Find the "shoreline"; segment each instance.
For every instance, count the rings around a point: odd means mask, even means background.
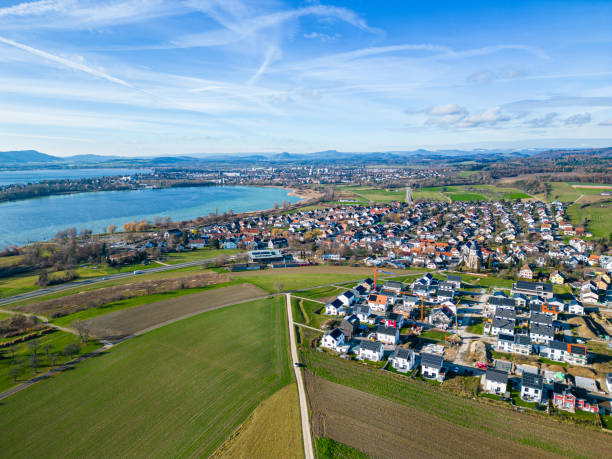
[[[307,189],[304,190],[293,187],[277,185],[240,185],[238,184],[224,185],[217,184],[213,187],[238,187],[275,188],[287,191],[287,195],[300,198],[299,201],[289,204],[289,209],[295,209],[313,203],[323,195],[315,190]],[[277,209],[271,208],[233,213],[226,218],[237,218],[252,217],[275,212],[283,212],[282,206]],[[183,227],[190,224],[197,224],[198,218],[207,218],[207,215],[199,215],[189,219],[173,221],[174,227]],[[45,244],[54,243],[54,239],[50,238],[30,242],[25,244],[16,245],[21,248],[37,244]],[[27,201],[31,199],[37,199],[50,198],[54,196],[60,196],[95,193],[95,191],[89,192],[64,193],[56,195],[38,197],[21,200],[19,201]],[[93,233],[91,237],[100,237],[107,236],[109,233],[103,231]],[[118,230],[115,234],[119,236],[138,233],[134,232],[130,233]],[[104,190],[98,192],[115,191],[139,191],[137,190]],[[118,229],[130,219],[128,219],[117,224]],[[157,231],[161,231],[160,230],[149,230],[146,232]],[[66,229],[72,225],[67,224]],[[165,216],[159,215],[163,218]]]

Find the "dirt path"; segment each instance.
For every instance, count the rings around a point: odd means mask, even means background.
[[[314,454],[310,426],[308,408],[305,390],[304,386],[302,369],[294,366],[295,374],[298,386],[298,393],[299,397],[301,418],[304,449],[304,455],[306,459],[314,459]],[[291,295],[286,293],[286,299],[287,313],[291,353],[293,363],[299,362],[296,344],[295,334],[291,303]]]

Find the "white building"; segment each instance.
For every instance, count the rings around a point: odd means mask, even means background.
[[[393,368],[400,372],[408,372],[414,369],[416,365],[416,356],[413,350],[406,349],[397,347],[394,352],[392,356],[389,360]]]
[[[485,391],[489,393],[504,396],[507,390],[508,378],[508,372],[493,368],[488,368],[485,375]]]
[[[384,347],[381,342],[375,341],[362,340],[360,344],[358,356],[361,360],[379,361],[382,360],[384,353]]]
[[[523,372],[521,382],[521,399],[531,402],[541,403],[543,396],[543,380],[541,376],[533,373]]]
[[[321,341],[321,347],[327,348],[329,349],[336,350],[344,344],[344,334],[340,328],[336,328],[331,331],[327,332],[323,337]]]

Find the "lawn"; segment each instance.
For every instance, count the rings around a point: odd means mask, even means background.
[[[612,200],[605,203],[598,203],[588,204],[584,208],[580,202],[572,205],[567,208],[567,213],[571,221],[575,224],[582,224],[583,221],[587,220],[587,229],[596,237],[608,237],[612,232]]]
[[[209,259],[214,259],[219,256],[229,256],[240,252],[236,249],[198,249],[196,250],[169,254],[163,261],[168,264],[174,264],[190,262]]]
[[[3,348],[0,360],[0,391],[3,391],[49,370],[52,364],[57,365],[62,364],[77,356],[66,356],[61,353],[67,345],[74,343],[79,344],[80,348],[79,355],[90,352],[99,347],[99,343],[91,341],[84,346],[77,337],[70,333],[59,331],[54,331],[39,338],[15,345],[15,361],[8,348]],[[37,352],[39,364],[36,373],[30,365],[30,359],[33,354],[31,346],[34,341],[38,344]],[[10,369],[15,366],[19,366],[23,371],[16,383],[10,373]],[[54,362],[52,355],[56,354]]]
[[[39,289],[35,284],[38,278],[38,275],[17,275],[7,278],[0,279],[0,298],[17,295]]]
[[[347,445],[325,437],[317,437],[315,443],[317,458],[324,459],[367,459],[369,456],[355,448],[353,448]]]
[[[324,312],[325,305],[321,304],[322,303],[292,297],[292,301],[294,320],[296,322],[305,324],[315,328],[320,328],[322,323],[330,318],[319,312]]]
[[[459,396],[445,390],[444,385],[436,387],[424,382],[369,368],[361,364],[342,360],[326,354],[307,349],[301,349],[301,357],[307,372],[324,379],[394,402],[396,406],[414,409],[413,422],[427,424],[433,416],[440,425],[445,425],[445,436],[437,436],[436,449],[444,447],[451,449],[458,446],[449,437],[457,436],[464,442],[471,437],[467,442],[478,440],[474,447],[479,445],[504,446],[528,453],[534,456],[541,455],[541,450],[567,456],[585,456],[602,457],[609,453],[610,437],[606,433],[570,424],[563,424],[543,416],[536,416],[530,413],[516,413],[509,407],[492,405],[486,401],[479,401]],[[471,452],[455,449],[454,456],[470,455]],[[386,407],[384,416],[394,416],[393,409]],[[415,448],[419,443],[419,437],[414,437]],[[352,406],[348,405],[343,408],[351,411]],[[371,417],[376,415],[376,410],[370,412]],[[358,438],[353,431],[350,438]],[[366,401],[359,397],[359,404]],[[326,422],[333,423],[332,416]],[[528,451],[523,450],[525,445],[529,447]]]
[[[301,268],[285,268],[271,269],[263,271],[256,271],[236,273],[232,273],[232,278],[244,282],[251,283],[271,293],[281,291],[290,291],[304,289],[331,284],[358,280],[370,277],[372,272],[368,269],[358,268],[344,268],[340,267],[336,268],[322,267],[305,267]]]
[[[349,192],[360,198],[370,201],[386,203],[394,201],[405,202],[406,193],[404,188],[386,190],[388,189],[379,189],[370,187],[350,186],[341,186],[337,187],[342,191]]]
[[[21,255],[14,255],[12,256],[0,257],[0,267],[5,267],[10,266],[16,264],[21,261],[22,257]]]
[[[462,192],[458,192],[456,193],[450,193],[450,197],[452,201],[483,201],[488,199],[483,195],[478,193]]]
[[[261,402],[291,381],[284,298],[257,301],[211,311],[160,328],[128,341],[100,356],[82,363],[74,370],[38,384],[3,401],[0,427],[3,432],[0,445],[6,457],[34,457],[43,451],[46,457],[79,457],[95,455],[109,457],[133,456],[146,457],[208,456],[246,419]]]
[[[549,182],[551,190],[548,196],[548,201],[558,200],[565,202],[572,202],[579,198],[581,195],[588,196],[598,196],[606,188],[573,188],[572,185],[578,185],[595,186],[598,184],[593,184],[573,182]],[[602,185],[605,187],[610,185]]]

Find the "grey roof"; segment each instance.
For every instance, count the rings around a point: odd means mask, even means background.
[[[486,373],[486,380],[490,380],[499,383],[503,384],[507,384],[508,380],[508,372],[499,369],[491,368],[487,368]]]
[[[498,336],[498,341],[505,341],[514,342],[515,340],[513,335],[503,334],[504,333],[499,333]]]
[[[553,285],[549,283],[530,282],[524,281],[517,281],[515,284],[516,289],[527,291],[531,293],[536,294],[539,292],[543,292],[552,293],[553,291]]]
[[[344,302],[343,304],[342,301],[337,298],[329,304],[337,308],[344,306]]]
[[[396,336],[398,329],[394,327],[387,327],[383,325],[378,325],[376,329],[376,333],[385,335],[389,335]]]
[[[413,351],[412,351],[408,349],[397,347],[394,352],[393,357],[394,358],[409,360]]]
[[[516,300],[513,298],[509,298],[497,296],[489,296],[488,303],[488,304],[496,306],[511,307],[515,307],[516,305]]]
[[[440,355],[426,353],[422,353],[421,356],[421,365],[424,366],[437,368],[441,368],[443,365],[443,359]]]
[[[386,288],[399,289],[403,289],[403,283],[398,281],[394,281],[390,280],[391,281],[387,281],[384,285]]]
[[[495,317],[493,320],[492,327],[510,331],[511,329],[513,332],[515,324],[515,320],[503,318]]]
[[[547,346],[552,349],[566,351],[567,349],[567,343],[561,341],[555,340],[554,340],[549,343],[548,344]]]
[[[534,374],[526,372],[523,372],[522,377],[521,384],[525,387],[537,389],[542,390],[543,386],[543,378],[539,375]]]
[[[551,325],[552,327],[553,322],[553,318],[552,316],[545,313],[537,312],[531,312],[530,321],[532,323],[537,323],[547,325]]]
[[[359,305],[361,306],[357,306],[355,311],[359,314],[359,313],[368,314],[370,313],[370,307],[367,305]]]
[[[360,349],[367,350],[375,352],[380,352],[380,350],[383,346],[384,345],[380,342],[376,341],[362,340],[360,344]]]
[[[447,275],[447,276],[446,280],[452,282],[456,282],[461,283],[462,281],[462,280],[461,276],[455,275]]]
[[[332,338],[336,339],[336,340],[340,338],[340,336],[344,336],[344,335],[343,331],[339,328],[336,328],[334,329],[328,333]]]
[[[501,307],[498,306],[495,311],[494,317],[498,318],[502,318],[515,320],[516,318],[516,311],[513,309],[509,309]]]
[[[515,335],[514,340],[515,344],[522,345],[529,345],[531,344],[531,340],[529,336],[525,334],[519,334]]]
[[[530,334],[536,334],[540,335],[553,337],[554,335],[554,331],[552,326],[538,323],[532,323],[530,326]]]

